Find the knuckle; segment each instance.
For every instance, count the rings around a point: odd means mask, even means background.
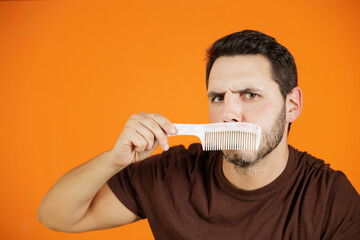
[[[137,149],[144,150],[146,148],[147,144],[145,141],[143,141],[139,143],[137,147],[139,148]]]
[[[130,119],[134,119],[138,118],[139,114],[133,114],[128,118]]]
[[[132,128],[135,126],[135,120],[130,119],[126,122],[125,126],[125,129]]]
[[[153,144],[148,144],[146,148],[146,150],[151,150],[153,146]]]
[[[154,120],[155,119],[160,122],[162,121],[164,117],[161,115],[156,113],[152,113],[151,116]]]
[[[148,117],[152,119],[157,122],[161,122],[162,120],[162,115],[155,113],[148,113]]]

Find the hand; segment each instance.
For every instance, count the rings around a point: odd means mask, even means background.
[[[176,134],[177,132],[176,128],[170,121],[160,114],[152,113],[142,113],[138,114],[133,114],[126,123],[124,128],[115,145],[111,152],[114,163],[118,166],[124,167],[132,163],[140,161],[148,157],[156,148],[159,144],[164,151],[168,151],[169,147],[166,135]]]

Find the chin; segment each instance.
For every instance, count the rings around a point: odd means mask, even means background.
[[[227,151],[222,151],[226,160],[231,163],[242,168],[244,168],[252,166],[259,162],[262,159],[259,155],[257,151],[241,150],[225,150]]]

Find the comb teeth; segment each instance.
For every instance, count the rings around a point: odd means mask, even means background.
[[[205,136],[203,149],[206,151],[229,150],[257,150],[257,134],[250,132],[235,130],[219,130],[217,131],[213,131],[205,132]]]
[[[179,132],[173,135],[169,135],[167,136],[188,135],[193,135],[199,137],[201,141],[204,151],[231,150],[257,150],[259,146],[260,142],[261,130],[260,126],[251,123],[237,122],[230,123],[221,123],[199,124],[174,124]]]

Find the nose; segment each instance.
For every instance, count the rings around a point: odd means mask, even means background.
[[[223,108],[222,117],[223,122],[241,122],[242,120],[242,109],[240,101],[238,98],[237,94],[230,94],[232,95],[226,94],[224,100]]]

